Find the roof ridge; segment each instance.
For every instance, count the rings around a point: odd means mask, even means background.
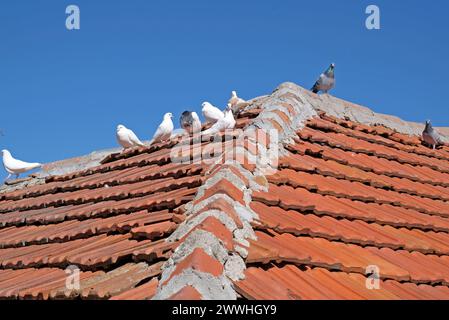
[[[192,201],[186,205],[186,219],[166,241],[174,242],[179,241],[179,245],[164,266],[155,299],[175,299],[180,296],[187,299],[186,292],[191,292],[191,299],[237,299],[237,294],[233,282],[243,279],[246,266],[244,259],[248,256],[249,239],[257,240],[251,222],[259,217],[250,207],[253,192],[269,189],[266,175],[277,169],[278,156],[285,153],[284,145],[292,140],[298,130],[304,125],[307,120],[317,115],[316,112],[302,95],[288,84],[283,84],[274,91],[271,96],[263,101],[260,114],[249,123],[237,140],[233,150],[226,150],[215,164],[210,166],[205,180]],[[209,259],[200,259],[206,255]]]
[[[377,113],[368,107],[355,103],[327,94],[318,95],[292,82],[285,82],[279,87],[287,86],[301,95],[310,103],[315,110],[324,112],[329,115],[342,119],[349,120],[371,126],[382,125],[403,134],[421,136],[422,132],[424,129],[425,125],[420,123],[403,120],[397,116]],[[442,136],[445,143],[449,143],[449,127],[434,127],[440,134]]]

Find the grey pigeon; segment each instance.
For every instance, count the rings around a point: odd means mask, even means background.
[[[326,93],[333,88],[334,88],[335,84],[335,80],[334,73],[335,64],[333,62],[325,72],[321,74],[317,81],[315,83],[311,90],[315,93],[317,93],[320,91]]]
[[[425,142],[429,145],[434,149],[438,144],[442,143],[441,139],[438,133],[434,129],[431,124],[430,120],[426,120],[425,128],[422,134],[422,138],[424,142]]]
[[[197,133],[202,130],[201,129],[201,122],[196,112],[186,111],[184,111],[181,116],[180,119],[180,125],[188,134]]]

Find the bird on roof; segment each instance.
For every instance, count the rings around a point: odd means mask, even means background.
[[[174,126],[172,119],[173,117],[172,113],[169,112],[164,114],[163,121],[161,122],[153,136],[153,137],[149,144],[151,145],[155,143],[162,142],[169,140],[173,132]]]
[[[224,117],[220,119],[213,125],[208,129],[202,132],[203,135],[210,135],[225,131],[225,130],[234,129],[236,122],[233,115],[232,108],[230,103],[229,102],[224,112]]]
[[[245,100],[239,97],[238,96],[236,91],[232,91],[231,93],[231,97],[228,102],[229,104],[230,102],[234,114],[238,112],[240,109],[245,107],[249,105],[249,103]]]
[[[335,85],[335,80],[334,73],[335,65],[333,62],[324,73],[323,72],[315,83],[311,90],[315,93],[317,93],[321,91],[327,94],[329,90],[331,90]]]
[[[16,179],[18,178],[20,174],[28,171],[42,167],[42,163],[28,163],[14,158],[8,150],[2,150],[3,164],[5,169],[8,173],[9,174],[5,181],[9,179],[13,174],[16,175]]]
[[[189,134],[193,134],[197,133],[201,131],[201,122],[196,112],[186,111],[184,111],[181,116],[180,119],[180,126]]]
[[[202,107],[202,112],[205,119],[207,123],[211,123],[213,124],[224,117],[224,113],[219,109],[208,102],[203,102]]]
[[[442,143],[441,137],[438,133],[433,127],[430,121],[431,120],[427,120],[425,124],[425,128],[422,133],[422,138],[424,142],[431,146],[434,150],[436,146],[437,146]]]
[[[139,139],[133,131],[127,128],[123,125],[118,125],[117,128],[116,137],[119,144],[125,149],[137,146],[141,146],[143,147],[144,145]]]

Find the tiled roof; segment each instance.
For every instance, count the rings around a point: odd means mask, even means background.
[[[434,151],[421,145],[418,138],[400,134],[384,127],[367,126],[323,114],[306,122],[306,127],[298,131],[295,143],[288,146],[289,153],[280,160],[280,171],[267,177],[269,184],[267,192],[254,192],[251,207],[260,217],[253,224],[258,240],[252,240],[246,264],[245,279],[236,283],[237,291],[245,298],[256,299],[449,299],[449,148],[445,146]],[[368,289],[365,284],[367,280],[367,267],[373,265],[379,267],[380,289]]]
[[[86,169],[56,176],[51,174],[38,184],[0,194],[0,298],[15,299],[19,298],[50,299],[54,298],[139,299],[150,299],[155,293],[163,263],[170,255],[177,243],[168,243],[164,241],[185,218],[183,206],[192,199],[204,179],[204,167],[199,164],[172,163],[170,156],[171,148],[175,141],[153,147],[133,149],[122,153],[109,154],[98,166],[86,165]],[[76,290],[67,290],[66,283],[68,265],[80,268],[80,288]],[[239,127],[249,121],[248,116],[239,119]]]
[[[19,186],[0,193],[0,298],[20,298],[49,299],[59,298],[138,299],[449,299],[449,146],[433,150],[422,145],[417,133],[422,127],[393,117],[375,114],[370,110],[326,95],[318,96],[290,83],[285,83],[268,96],[253,99],[237,120],[239,130],[221,135],[219,140],[192,141],[185,159],[195,159],[208,148],[209,162],[174,163],[171,152],[181,139],[147,148],[138,148],[96,159],[78,160],[64,165],[73,169],[39,177],[39,182]],[[68,265],[80,268],[80,288],[68,290],[66,285]],[[368,289],[367,282],[371,283],[373,269],[379,272],[379,289]],[[279,139],[257,139],[275,128]],[[279,163],[274,164],[268,154],[279,156]],[[55,171],[59,165],[49,165]]]

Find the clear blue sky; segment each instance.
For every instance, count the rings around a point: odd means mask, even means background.
[[[449,2],[445,0],[423,1],[393,1],[331,0],[311,1],[289,0],[270,1],[256,0],[131,0],[51,0],[39,1],[9,0],[0,3],[0,127],[5,135],[0,137],[0,148],[9,148],[16,157],[29,161],[49,162],[116,146],[115,129],[120,122],[131,128],[143,139],[151,137],[164,112],[170,110],[175,114],[176,126],[181,112],[186,109],[200,110],[201,101],[207,100],[221,107],[225,105],[231,90],[236,89],[242,97],[249,98],[269,93],[282,82],[291,81],[309,88],[331,61],[336,63],[337,87],[331,92],[335,96],[368,106],[378,112],[393,114],[407,120],[422,121],[429,118],[438,126],[449,126],[449,107],[447,95],[449,84]],[[365,7],[372,2],[381,8],[381,31],[370,31],[365,28]],[[65,7],[70,4],[79,5],[81,12],[81,31],[68,31],[65,27]]]

